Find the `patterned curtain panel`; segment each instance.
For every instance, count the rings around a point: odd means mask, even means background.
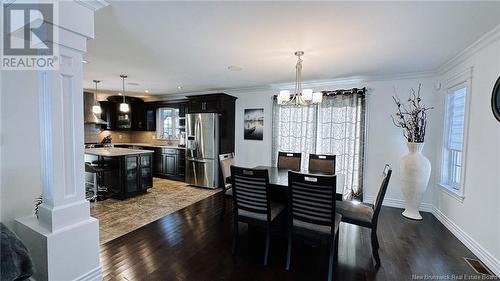
[[[302,160],[301,167],[306,170],[308,166],[308,159],[307,155],[316,151],[317,114],[317,105],[299,106],[281,106],[277,105],[275,100],[273,108],[273,164],[277,165],[277,156],[279,151],[288,152],[302,152]]]
[[[331,154],[336,155],[336,172],[346,176],[346,183],[344,193],[344,198],[361,198],[362,194],[362,184],[364,149],[365,106],[365,99],[363,95],[353,94],[345,95],[341,94],[326,97],[318,108],[318,128],[316,142],[316,150],[318,154]]]
[[[302,169],[308,170],[308,157],[309,153],[336,155],[336,172],[345,175],[346,181],[344,192],[344,198],[349,199],[353,198],[362,199],[362,183],[364,148],[365,108],[365,98],[363,94],[354,94],[350,93],[325,96],[322,103],[318,105],[300,106],[280,106],[275,102],[273,108],[273,162],[276,166],[278,151],[297,152],[302,152]]]

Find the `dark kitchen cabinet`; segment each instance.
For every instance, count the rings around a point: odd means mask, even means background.
[[[102,111],[101,115],[101,119],[102,119],[108,123],[100,126],[104,130],[116,130],[116,119],[117,121],[116,113],[117,108],[115,103],[114,102],[106,101],[99,101]]]
[[[192,113],[208,113],[219,112],[221,108],[220,107],[220,103],[218,99],[217,98],[213,98],[209,97],[211,98],[194,99],[188,98],[190,99],[189,106],[189,112]]]
[[[154,161],[153,168],[154,166],[154,175],[158,177],[167,178],[177,180],[184,180],[184,176],[185,158],[183,149],[169,148],[155,148]]]
[[[156,131],[156,109],[154,105],[150,103],[137,102],[137,103],[132,104],[133,119],[132,120],[132,129],[139,131]]]
[[[126,156],[124,157],[125,187],[125,193],[134,193],[138,191],[139,187],[139,163],[140,157],[136,155],[132,156]]]
[[[188,96],[188,113],[219,113],[219,131],[220,141],[219,154],[234,152],[235,134],[234,127],[235,129],[235,105],[236,97],[235,97],[222,93],[216,94]]]
[[[152,154],[149,154],[145,155],[141,155],[140,158],[140,172],[139,176],[140,180],[140,186],[142,190],[145,190],[153,186],[152,178],[153,176],[153,167],[152,169],[153,156]]]
[[[175,154],[165,154],[163,155],[164,159],[164,163],[163,161],[164,167],[164,173],[167,175],[171,176],[175,176],[177,172],[176,166],[177,164],[177,155]]]
[[[139,193],[144,193],[149,188],[153,187],[153,153],[140,153],[142,154],[137,154],[114,157],[103,157],[102,161],[112,168],[109,172],[105,172],[104,179],[104,185],[107,186],[113,197],[123,199]]]
[[[153,156],[150,152],[149,154],[144,154],[132,155],[124,156],[123,163],[124,184],[125,188],[126,189],[119,192],[123,195],[128,195],[137,193],[142,192],[152,187],[152,162]]]
[[[116,122],[116,129],[119,130],[128,130],[132,129],[132,118],[133,116],[132,111],[129,110],[129,112],[121,112],[119,109],[119,104],[117,104],[117,112],[116,117],[117,115]]]

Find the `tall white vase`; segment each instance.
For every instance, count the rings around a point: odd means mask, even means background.
[[[424,145],[424,143],[407,142],[407,145],[410,152],[401,159],[400,170],[401,189],[405,198],[406,207],[404,212],[401,214],[405,217],[416,220],[423,220],[419,212],[419,207],[423,195],[427,188],[427,187],[431,172],[431,165],[429,160],[421,153]]]

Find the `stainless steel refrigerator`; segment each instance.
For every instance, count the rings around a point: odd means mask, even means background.
[[[186,169],[185,177],[186,183],[197,186],[208,188],[217,188],[219,180],[219,167],[218,163],[219,145],[219,115],[216,113],[195,113],[191,114],[186,114]]]

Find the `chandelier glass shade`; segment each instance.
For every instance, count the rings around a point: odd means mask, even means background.
[[[323,94],[320,92],[315,92],[311,89],[302,89],[302,83],[301,79],[302,65],[303,59],[302,61],[301,56],[305,55],[303,51],[298,51],[294,53],[298,58],[296,65],[296,77],[295,90],[293,96],[289,90],[284,90],[280,91],[277,97],[277,103],[280,105],[305,105],[316,104],[321,103]]]

